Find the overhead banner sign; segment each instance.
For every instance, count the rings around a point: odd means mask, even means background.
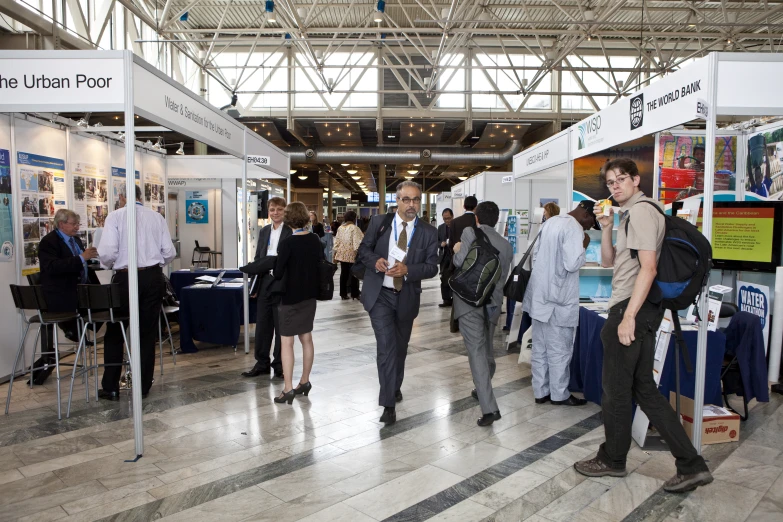
[[[704,58],[679,71],[668,75],[655,82],[648,87],[627,98],[622,98],[612,105],[574,125],[571,140],[574,158],[582,157],[648,135],[667,129],[696,118],[706,119],[710,109],[704,100],[709,98],[708,89],[708,59]]]
[[[134,58],[134,103],[137,113],[160,124],[240,158],[244,156],[243,147],[243,127],[228,116],[187,90],[181,90],[153,72]]]
[[[108,51],[92,52],[59,52],[56,58],[53,52],[33,51],[5,51],[0,56],[0,100],[4,112],[50,111],[57,112],[80,111],[122,111],[124,106],[124,89],[123,58],[121,53],[112,53]],[[107,54],[115,54],[116,58],[106,58]]]
[[[514,174],[518,176],[525,176],[568,161],[568,153],[569,149],[568,138],[569,133],[564,131],[554,137],[519,154],[514,159]]]

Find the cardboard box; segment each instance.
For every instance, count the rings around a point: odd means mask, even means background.
[[[702,419],[702,445],[731,442],[735,442],[739,440],[740,417],[726,408],[712,405],[704,405]],[[684,428],[690,439],[693,440],[693,420],[694,404],[693,400],[684,396],[680,396],[680,403],[682,422]],[[676,396],[674,392],[670,392],[670,404],[676,412]]]

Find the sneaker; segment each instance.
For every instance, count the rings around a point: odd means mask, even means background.
[[[704,471],[699,473],[683,475],[679,473],[664,483],[663,488],[666,492],[678,493],[691,491],[700,486],[704,486],[713,482],[713,477],[709,471]]]
[[[606,464],[597,457],[591,459],[577,462],[573,465],[576,471],[583,475],[591,477],[602,477],[606,476],[617,477],[625,477],[628,473],[626,469],[618,469],[612,468]]]

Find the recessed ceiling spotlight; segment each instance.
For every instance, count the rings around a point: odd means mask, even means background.
[[[353,175],[357,173],[359,171],[355,169],[350,169],[345,171],[350,175]]]

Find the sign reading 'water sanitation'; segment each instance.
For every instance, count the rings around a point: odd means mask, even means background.
[[[629,98],[622,98],[612,105],[578,123],[573,133],[572,142],[575,157],[582,157],[674,126],[697,118],[706,119],[710,110],[704,99],[708,98],[707,85],[708,62],[706,58],[695,62],[679,71],[669,74]]]
[[[60,58],[56,59],[8,58],[0,60],[0,95],[4,106],[13,106],[14,110],[44,110],[48,105],[59,112],[88,108],[121,110],[124,102],[123,63],[122,58],[106,59],[78,59]]]

